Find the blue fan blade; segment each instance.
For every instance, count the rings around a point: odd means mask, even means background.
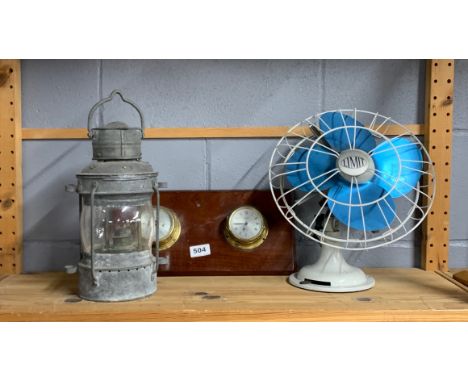
[[[297,149],[293,154],[288,160],[288,163],[286,167],[287,175],[287,179],[292,187],[296,187],[303,183],[307,181],[307,172],[305,163],[300,165],[298,162],[305,162],[305,158],[302,158],[307,151],[304,149]],[[304,185],[298,189],[305,192],[311,191],[313,187],[309,183],[305,183]]]
[[[390,140],[395,147],[400,157],[402,167],[399,179],[398,177],[399,171],[399,163],[397,154],[390,143],[386,141],[381,144],[374,150],[373,159],[377,170],[376,183],[388,192],[395,184],[399,180],[396,186],[389,194],[394,198],[398,198],[410,192],[417,184],[421,176],[421,171],[423,167],[421,151],[417,143],[406,138],[394,138]]]
[[[366,231],[375,231],[387,228],[391,225],[395,217],[396,208],[392,197],[388,195],[383,199],[375,204],[370,205],[361,207],[357,206],[349,206],[336,203],[330,199],[328,201],[328,206],[336,218],[343,224],[357,230]],[[353,184],[352,189],[350,184],[340,183],[330,189],[328,193],[329,197],[339,202],[355,204],[362,204],[371,202],[380,198],[385,194],[385,190],[373,182],[369,182],[358,185]],[[360,199],[359,197],[357,187],[359,188]]]
[[[297,162],[305,162],[307,159],[307,155],[309,150],[301,148],[297,149],[289,159],[286,167],[286,171],[290,172],[287,176],[289,183],[294,187],[304,183],[299,189],[306,192],[311,191],[316,186],[322,191],[326,190],[335,184],[335,179],[337,176],[331,178],[327,180],[333,173],[330,173],[320,176],[335,167],[335,157],[327,153],[328,149],[316,146],[311,152],[309,158],[309,172],[310,178],[314,179],[313,184],[310,181],[307,171],[306,163],[300,164]]]
[[[321,115],[319,121],[320,128],[324,133],[332,129],[347,126],[352,126],[345,129],[341,129],[334,132],[328,133],[325,137],[326,140],[331,147],[340,152],[349,149],[353,147],[368,152],[376,146],[375,140],[371,133],[364,129],[352,127],[357,126],[364,127],[361,123],[348,115],[337,112],[328,112]]]

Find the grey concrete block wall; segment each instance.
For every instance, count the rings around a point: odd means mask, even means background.
[[[425,66],[425,61],[407,60],[324,60],[324,89],[322,109],[327,110],[342,108],[358,108],[363,110],[376,111],[402,123],[416,123],[424,121]]]
[[[89,110],[99,96],[100,80],[99,61],[95,60],[22,60],[21,64],[22,76],[22,99],[23,127],[85,127]]]
[[[176,60],[118,61],[102,61],[102,92],[107,95],[113,88],[120,88],[144,110],[148,123],[152,126],[220,126],[263,125],[288,125],[292,121],[299,120],[320,107],[320,90],[322,63],[318,61],[307,61],[229,60],[201,60],[183,61]],[[111,107],[106,114],[109,120],[117,119],[122,116],[129,121],[129,116],[126,110]]]
[[[291,125],[317,112],[336,107],[369,109],[390,116],[403,123],[424,122],[424,62],[416,60],[169,60],[53,60],[24,60],[22,64],[23,125],[27,128],[44,127],[84,127],[90,107],[114,88],[119,88],[142,108],[148,125],[154,127]],[[63,192],[63,185],[75,182],[75,174],[89,162],[91,155],[91,144],[84,141],[27,141],[23,143],[25,272],[62,269],[63,265],[76,261],[79,254],[79,240],[77,196]],[[160,179],[168,182],[170,189],[234,189],[267,188],[266,171],[275,139],[201,139],[197,140],[146,140],[143,145],[144,158],[160,172]],[[464,166],[462,159],[468,147],[468,112],[465,106],[468,100],[468,62],[456,62],[455,124],[452,199],[451,266],[468,265],[468,233],[467,224],[468,204],[463,201],[468,180],[463,176]],[[412,237],[391,246],[351,256],[350,260],[362,266],[417,266],[419,262],[419,243]],[[96,121],[120,120],[137,123],[136,113],[113,102],[104,108],[104,113],[96,115]],[[298,261],[306,263],[309,252],[313,256],[317,248],[307,240],[297,239]]]

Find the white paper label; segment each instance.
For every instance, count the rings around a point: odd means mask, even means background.
[[[194,258],[195,257],[200,257],[207,256],[211,254],[210,244],[202,244],[200,245],[192,246],[188,247],[190,248],[190,257]]]

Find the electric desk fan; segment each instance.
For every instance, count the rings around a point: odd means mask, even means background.
[[[298,272],[290,275],[289,282],[296,287],[310,290],[332,292],[348,292],[365,290],[374,286],[375,280],[360,269],[348,264],[344,258],[342,252],[374,249],[396,241],[412,233],[422,222],[428,213],[433,201],[435,190],[435,177],[433,164],[423,144],[409,129],[390,118],[376,113],[354,109],[329,111],[310,117],[293,127],[278,141],[271,158],[269,172],[270,188],[279,210],[291,225],[306,237],[319,243],[323,247],[316,263],[302,267]],[[426,185],[421,185],[422,175],[427,177]]]

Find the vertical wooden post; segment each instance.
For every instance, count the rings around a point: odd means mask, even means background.
[[[422,260],[422,269],[448,271],[449,239],[450,194],[452,148],[453,91],[454,87],[454,60],[441,59],[427,60],[426,73],[426,95],[425,144],[435,167],[436,177],[436,193],[432,208],[423,227]],[[431,194],[430,188],[428,194]]]
[[[20,60],[0,60],[0,274],[9,274],[20,273],[22,268],[22,210],[23,206],[22,199],[22,134],[21,111],[21,83]]]

